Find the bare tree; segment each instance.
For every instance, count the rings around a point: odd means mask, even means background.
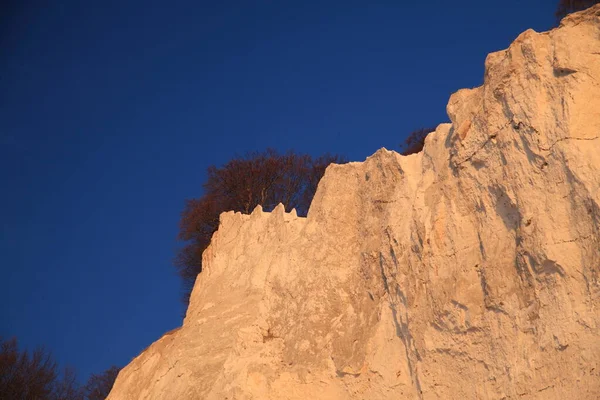
[[[85,398],[88,400],[104,400],[109,394],[112,388],[120,370],[120,367],[112,366],[101,374],[98,375],[94,374],[88,380],[84,388]]]
[[[57,372],[57,365],[50,353],[42,348],[35,349],[31,355],[25,350],[20,353],[16,338],[5,340],[0,339],[0,399],[23,400],[83,400],[82,394],[77,384],[74,370],[67,368],[61,377]]]
[[[248,214],[259,204],[267,211],[272,210],[278,203],[283,203],[288,213],[294,207],[299,215],[306,215],[319,181],[329,164],[347,162],[341,156],[327,154],[315,159],[308,155],[295,153],[279,154],[275,150],[269,149],[263,152],[250,153],[243,157],[236,157],[221,167],[212,166],[208,168],[208,180],[203,184],[204,193],[200,198],[187,200],[180,221],[179,239],[188,243],[177,253],[175,264],[182,279],[184,292],[183,301],[187,305],[196,277],[202,270],[202,253],[209,244],[212,235],[218,227],[220,212],[233,210]]]
[[[84,398],[83,392],[78,383],[75,370],[71,367],[66,367],[63,373],[62,378],[55,382],[54,395],[51,397],[55,400],[83,400]]]

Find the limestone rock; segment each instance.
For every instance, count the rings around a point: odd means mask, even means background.
[[[484,86],[462,90],[451,96],[447,110],[452,123],[441,125],[427,137],[424,152],[405,157],[383,148],[364,162],[330,166],[321,182],[307,218],[285,213],[281,205],[269,214],[258,208],[250,215],[223,213],[220,225],[203,257],[204,270],[198,277],[183,327],[159,339],[121,371],[108,400],[151,399],[600,399],[600,5],[565,18],[559,28],[541,34],[528,29],[508,49],[487,56]]]

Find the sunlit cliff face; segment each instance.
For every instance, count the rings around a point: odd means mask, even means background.
[[[329,166],[305,219],[278,207],[270,214],[257,209],[250,215],[223,213],[219,227],[203,257],[204,270],[197,280],[183,327],[160,338],[122,370],[108,399],[319,399],[464,398],[597,399],[600,395],[600,75],[600,5],[566,18],[558,29],[543,33],[524,31],[507,50],[490,54],[486,61],[484,86],[455,92],[447,107],[452,124],[443,124],[427,137],[423,152],[405,157],[383,149],[363,162]]]

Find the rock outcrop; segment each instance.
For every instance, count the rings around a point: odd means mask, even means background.
[[[487,56],[483,86],[456,92],[446,107],[452,124],[443,124],[427,137],[424,152],[404,157],[383,148],[363,162],[329,166],[306,218],[285,212],[281,205],[268,214],[258,208],[250,215],[223,213],[219,227],[203,257],[204,270],[198,277],[183,326],[158,340],[122,370],[108,399],[599,399],[600,391],[600,5],[565,18],[559,28],[543,33],[526,30],[508,49]]]

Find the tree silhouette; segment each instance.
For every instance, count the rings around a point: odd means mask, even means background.
[[[401,146],[401,155],[408,155],[417,153],[423,150],[424,144],[425,139],[428,134],[435,131],[435,127],[431,128],[421,128],[414,131],[410,133],[405,141]]]
[[[200,198],[187,200],[180,221],[179,239],[188,243],[178,253],[175,260],[175,265],[183,282],[183,303],[187,305],[196,277],[202,270],[202,254],[210,242],[212,235],[218,227],[220,213],[231,210],[248,214],[259,204],[267,211],[272,210],[277,204],[282,203],[288,213],[294,207],[300,216],[306,215],[319,181],[329,164],[347,162],[341,156],[327,154],[315,159],[309,155],[290,152],[281,155],[271,148],[263,152],[250,153],[243,157],[236,157],[220,168],[212,166],[207,169],[208,177],[203,186],[204,193]]]
[[[31,355],[26,351],[19,352],[16,338],[5,340],[0,339],[0,399],[29,400],[83,400],[83,396],[77,384],[73,369],[67,368],[61,376],[57,373],[57,365],[50,353],[42,348],[35,349]]]
[[[109,394],[112,388],[120,370],[117,366],[112,366],[101,374],[98,375],[94,374],[89,378],[84,388],[85,398],[88,400],[104,400]]]
[[[600,3],[600,0],[560,0],[557,7],[555,14],[558,23],[564,17],[569,14],[573,12],[580,11],[588,8],[595,4]]]
[[[61,379],[56,381],[54,386],[55,386],[53,399],[58,400],[83,400],[84,396],[82,391],[77,382],[76,374],[74,369],[70,367],[66,367],[64,371]]]

